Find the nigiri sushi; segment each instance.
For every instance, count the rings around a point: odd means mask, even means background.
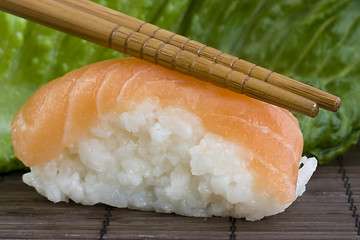
[[[302,157],[303,139],[297,120],[289,111],[210,84],[138,59],[128,58],[108,60],[82,67],[44,85],[17,111],[11,124],[13,144],[16,156],[32,170],[23,175],[23,181],[54,202],[73,200],[77,203],[89,205],[102,203],[117,207],[201,217],[210,216],[229,216],[256,220],[282,212],[299,196],[305,191],[305,186],[316,168],[317,159]]]

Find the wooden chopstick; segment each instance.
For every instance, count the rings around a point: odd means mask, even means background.
[[[87,0],[79,0],[75,1],[71,0],[58,0],[58,1],[82,10],[89,13],[130,29],[160,40],[164,42],[178,47],[184,50],[190,51],[198,56],[203,57],[215,62],[231,68],[232,69],[241,72],[250,76],[269,83],[314,101],[322,108],[335,112],[340,108],[341,102],[340,98],[328,93],[269,70],[233,56],[185,37],[166,30],[152,24],[147,23],[143,21],[106,7]]]
[[[318,105],[313,101],[265,82],[204,58],[170,44],[166,43],[147,35],[140,33],[97,16],[90,14],[70,5],[65,4],[65,1],[45,0],[24,0],[20,1],[12,0],[2,0],[0,3],[0,9],[4,10],[8,12],[59,30],[76,36],[103,46],[111,48],[158,64],[218,85],[239,93],[243,93],[249,96],[308,116],[315,117],[318,112]]]

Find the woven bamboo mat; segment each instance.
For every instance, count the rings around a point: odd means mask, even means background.
[[[40,195],[32,188],[22,183],[21,178],[22,173],[12,173],[0,176],[0,239],[7,239],[278,239],[360,239],[359,215],[360,189],[360,147],[358,146],[338,160],[329,165],[319,167],[307,187],[306,193],[296,201],[283,213],[254,222],[248,222],[242,219],[216,217],[212,218],[197,218],[183,217],[172,214],[164,214],[112,208],[104,205],[86,206],[79,205],[72,202],[53,204]]]

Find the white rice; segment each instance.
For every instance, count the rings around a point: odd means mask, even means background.
[[[111,206],[169,213],[173,212],[184,216],[223,216],[244,217],[248,220],[255,220],[284,211],[290,204],[281,207],[276,200],[257,195],[252,189],[253,179],[247,168],[247,163],[241,159],[252,157],[240,147],[228,141],[221,136],[210,133],[205,130],[201,120],[195,115],[178,108],[160,108],[156,99],[149,99],[131,111],[123,113],[117,116],[111,115],[102,117],[100,123],[77,142],[64,150],[60,156],[49,163],[32,167],[30,172],[23,175],[23,181],[29,185],[35,187],[38,192],[54,202],[73,200],[78,203],[87,204],[105,203]],[[303,157],[304,167],[300,169],[297,190],[297,195],[301,195],[305,190],[305,185],[310,178],[316,167],[316,159]]]

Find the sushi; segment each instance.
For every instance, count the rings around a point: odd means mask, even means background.
[[[102,203],[117,207],[201,217],[212,216],[229,216],[256,220],[282,212],[299,196],[305,191],[305,186],[318,165],[315,158],[302,157],[303,139],[297,120],[289,111],[210,84],[138,59],[128,58],[107,60],[82,67],[48,83],[39,89],[16,113],[11,125],[13,146],[16,155],[31,171],[23,175],[23,181],[53,202],[68,201],[89,205]]]

